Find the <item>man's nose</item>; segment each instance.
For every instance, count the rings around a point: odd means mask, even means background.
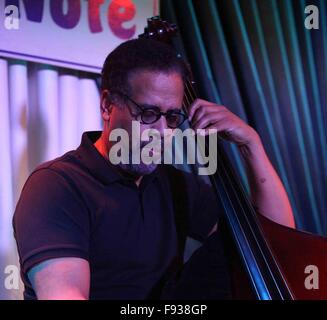
[[[162,115],[154,124],[154,128],[159,131],[161,136],[165,135],[164,134],[164,130],[168,128],[167,122],[165,116]]]

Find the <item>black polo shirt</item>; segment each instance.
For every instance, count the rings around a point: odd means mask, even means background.
[[[27,276],[28,271],[37,264],[48,259],[63,257],[79,257],[89,261],[91,273],[90,299],[145,299],[151,297],[152,290],[159,282],[177,255],[177,239],[171,190],[166,170],[166,165],[159,165],[153,173],[143,177],[138,188],[134,182],[121,175],[118,170],[100,155],[93,144],[99,137],[102,132],[88,132],[83,134],[81,144],[76,150],[67,153],[61,157],[41,165],[29,177],[24,187],[15,211],[13,221],[15,237],[19,253],[22,278],[25,286],[24,299],[36,299],[35,293]],[[189,201],[188,210],[188,235],[198,239],[205,239],[218,218],[218,206],[211,188],[194,175],[183,173],[188,187],[180,192],[187,192]]]

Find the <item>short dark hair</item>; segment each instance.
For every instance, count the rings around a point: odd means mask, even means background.
[[[121,44],[108,55],[105,61],[102,69],[101,88],[102,90],[107,89],[113,91],[121,91],[127,94],[130,94],[131,88],[129,89],[128,78],[131,73],[141,70],[164,72],[177,72],[184,81],[188,78],[190,73],[188,65],[184,61],[183,59],[179,58],[171,46],[168,45],[155,40],[147,39],[132,39]]]

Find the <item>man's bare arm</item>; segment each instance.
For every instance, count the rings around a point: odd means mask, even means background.
[[[90,270],[88,261],[84,259],[72,257],[51,259],[38,264],[28,272],[28,277],[39,300],[86,300],[89,298],[90,278]]]
[[[248,180],[250,185],[252,202],[258,212],[276,222],[292,228],[295,227],[293,212],[285,189],[279,177],[266,154],[263,146],[259,137],[258,137],[253,143],[239,147],[246,166]]]

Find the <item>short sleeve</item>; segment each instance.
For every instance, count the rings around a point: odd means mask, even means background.
[[[198,177],[194,177],[196,180],[196,184],[191,192],[191,198],[194,200],[190,202],[193,204],[190,211],[191,215],[189,221],[189,235],[195,239],[202,241],[206,239],[209,233],[217,222],[220,216],[222,215],[223,209],[211,185],[207,183],[202,179]]]
[[[22,192],[15,211],[13,219],[14,233],[17,245],[22,271],[25,273],[36,264],[49,259],[63,257],[77,257],[88,259],[89,253],[89,218],[86,206],[71,183],[60,173],[49,168],[43,168],[36,171],[30,176],[25,185]]]

